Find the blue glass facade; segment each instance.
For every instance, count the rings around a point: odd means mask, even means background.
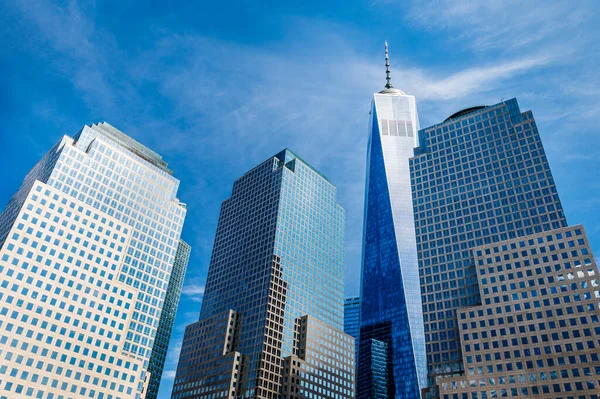
[[[158,394],[164,366],[179,302],[185,276],[189,259],[191,248],[185,241],[180,240],[175,257],[171,274],[168,285],[165,301],[160,317],[153,348],[148,368],[150,375],[150,379],[147,393],[145,399],[155,399]]]
[[[284,359],[294,356],[310,365],[307,352],[299,349],[300,332],[295,330],[303,316],[309,315],[330,327],[319,335],[327,336],[348,355],[335,357],[338,368],[319,373],[319,377],[328,381],[328,386],[319,389],[323,397],[354,397],[354,377],[353,340],[341,332],[343,327],[343,247],[344,211],[336,202],[336,189],[329,180],[289,150],[285,150],[256,167],[235,181],[231,197],[223,202],[219,219],[199,322],[213,325],[234,311],[231,340],[219,341],[222,337],[195,335],[184,338],[187,353],[182,352],[175,382],[173,398],[185,397],[188,389],[219,395],[249,398],[279,398],[283,389],[282,370]],[[188,339],[219,343],[213,353],[224,353],[222,360],[231,366],[240,358],[242,369],[231,372],[228,379],[224,379],[222,370],[214,367],[220,360],[209,356],[200,357],[199,361],[189,359],[198,354]],[[328,363],[323,357],[319,362]]]
[[[422,313],[418,274],[417,255],[410,181],[409,158],[414,155],[417,139],[418,122],[414,97],[406,95],[398,90],[390,89],[374,95],[372,106],[367,164],[367,172],[361,289],[361,320],[359,362],[357,373],[357,398],[387,397],[394,398],[420,398],[421,389],[426,382],[426,369]],[[374,355],[372,350],[378,348],[378,364],[386,364],[385,378],[377,378],[373,373]],[[381,359],[385,347],[385,362]]]
[[[419,131],[419,147],[410,163],[412,187],[426,342],[429,384],[433,384],[436,377],[464,374],[456,314],[458,307],[481,305],[480,291],[471,248],[566,226],[566,221],[533,115],[530,111],[522,113],[515,98],[489,107],[476,107],[456,114],[440,124]]]
[[[358,358],[359,348],[360,318],[360,297],[356,296],[357,297],[350,297],[345,299],[344,304],[344,331],[345,333],[354,337],[355,341],[355,358]],[[357,360],[355,363],[358,364]]]
[[[363,363],[369,367],[364,367],[357,381],[357,395],[374,399],[381,399],[394,398],[393,394],[394,388],[391,382],[394,381],[390,378],[389,371],[391,370],[390,363],[391,359],[390,348],[385,342],[373,338],[364,341],[362,348]]]

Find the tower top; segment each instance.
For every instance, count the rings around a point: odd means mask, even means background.
[[[391,77],[390,66],[389,60],[388,45],[387,41],[385,41],[385,56],[386,76],[386,80],[385,89],[379,92],[381,94],[405,95],[405,93],[400,90],[394,88],[391,81]]]
[[[389,59],[388,48],[388,44],[386,40],[385,42],[385,56],[386,76],[386,83],[385,88],[388,89],[394,88],[393,87],[391,80],[391,76]]]

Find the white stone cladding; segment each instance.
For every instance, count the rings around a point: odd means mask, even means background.
[[[186,211],[176,197],[179,181],[173,177],[159,156],[106,123],[84,127],[74,138],[66,136],[34,167],[0,218],[0,237],[4,237],[0,251],[0,361],[0,398],[140,398],[144,398],[149,378],[147,368]]]

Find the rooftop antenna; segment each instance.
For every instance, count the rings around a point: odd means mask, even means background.
[[[385,88],[388,89],[394,88],[391,82],[390,64],[389,61],[388,46],[387,41],[385,41],[385,51],[386,71],[386,83]]]

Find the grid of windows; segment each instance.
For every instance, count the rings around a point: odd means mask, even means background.
[[[481,299],[476,270],[471,249],[478,246],[566,226],[566,221],[534,119],[531,112],[520,113],[516,99],[508,101],[453,118],[419,132],[419,146],[411,163],[411,174],[425,331],[429,384],[433,384],[436,376],[464,374],[456,317],[456,308],[480,304]]]
[[[8,238],[21,225],[34,229],[41,216],[27,214],[30,220],[21,222],[16,219],[23,211],[32,189],[39,184],[58,195],[60,202],[66,201],[84,212],[91,212],[99,217],[127,227],[128,235],[126,243],[116,243],[113,237],[103,237],[100,242],[90,242],[90,248],[101,253],[116,253],[115,246],[120,247],[118,257],[110,274],[110,283],[98,286],[98,295],[111,295],[113,286],[130,287],[131,297],[127,299],[132,309],[129,320],[117,333],[122,339],[117,350],[121,360],[141,362],[135,383],[129,383],[118,397],[145,397],[150,376],[147,372],[163,305],[175,298],[165,296],[186,211],[185,206],[176,199],[178,183],[159,156],[106,123],[84,127],[74,138],[66,136],[42,158],[26,177],[20,189],[12,198],[0,218],[0,242],[6,251]],[[70,224],[75,216],[71,208],[52,218],[63,227]],[[31,240],[23,249],[24,253],[35,252],[35,245],[49,247]],[[78,260],[73,254],[62,261],[70,265]],[[105,332],[120,328],[110,325]],[[64,205],[55,205],[59,210],[64,211]],[[55,392],[63,391],[62,382]],[[41,269],[48,265],[32,264]],[[35,390],[35,384],[30,380],[30,387]],[[61,238],[51,237],[53,243]],[[104,397],[106,390],[97,397]],[[5,274],[11,269],[5,268]]]
[[[186,327],[171,399],[181,399],[190,397],[205,399],[219,397],[231,398],[236,397],[236,389],[240,376],[241,354],[233,349],[237,343],[237,336],[240,326],[240,315],[230,310],[201,320]]]
[[[0,391],[12,396],[20,394],[50,399],[76,396],[94,398],[119,398],[132,397],[143,367],[142,360],[123,355],[125,335],[134,312],[131,302],[136,291],[117,281],[118,269],[131,235],[130,228],[113,218],[91,210],[79,202],[40,182],[35,182],[0,252],[0,372],[1,378]]]
[[[475,399],[522,396],[553,398],[597,398],[600,389],[600,288],[598,271],[582,226],[573,226],[473,249],[483,306],[461,308],[457,314],[466,376],[439,380],[442,399],[464,398]]]
[[[344,304],[344,332],[354,337],[355,341],[355,364],[357,364],[359,340],[360,324],[360,297],[350,297],[345,299]]]
[[[282,382],[282,393],[283,399],[297,399],[306,398],[317,399],[321,398],[344,399],[354,397],[354,372],[355,368],[353,347],[354,341],[352,337],[310,316],[304,316],[296,320],[295,327],[296,334],[294,355],[285,358]]]
[[[241,371],[233,382],[231,374],[227,379],[231,384],[231,395],[237,397],[276,398],[280,395],[284,358],[294,354],[296,339],[296,321],[307,314],[336,329],[341,329],[343,322],[343,210],[335,201],[336,189],[326,178],[289,150],[285,150],[248,172],[234,183],[231,197],[223,202],[219,219],[200,317],[201,323],[225,312],[234,311],[241,317],[240,327],[235,336],[235,343],[227,354],[235,352],[241,354]],[[210,365],[226,354],[205,358],[194,373],[190,374],[185,367],[178,367],[174,392],[178,392],[179,386],[193,386],[200,392],[209,392],[215,383],[214,377],[221,372]],[[213,337],[206,334],[199,339],[222,342],[222,337]],[[338,370],[329,369],[321,371],[323,377]],[[184,345],[188,339],[193,339],[191,333],[184,336]]]
[[[177,250],[173,267],[169,282],[164,304],[161,313],[148,370],[151,376],[146,397],[146,399],[156,397],[158,393],[164,365],[175,319],[191,250],[191,248],[185,241],[181,240]]]

